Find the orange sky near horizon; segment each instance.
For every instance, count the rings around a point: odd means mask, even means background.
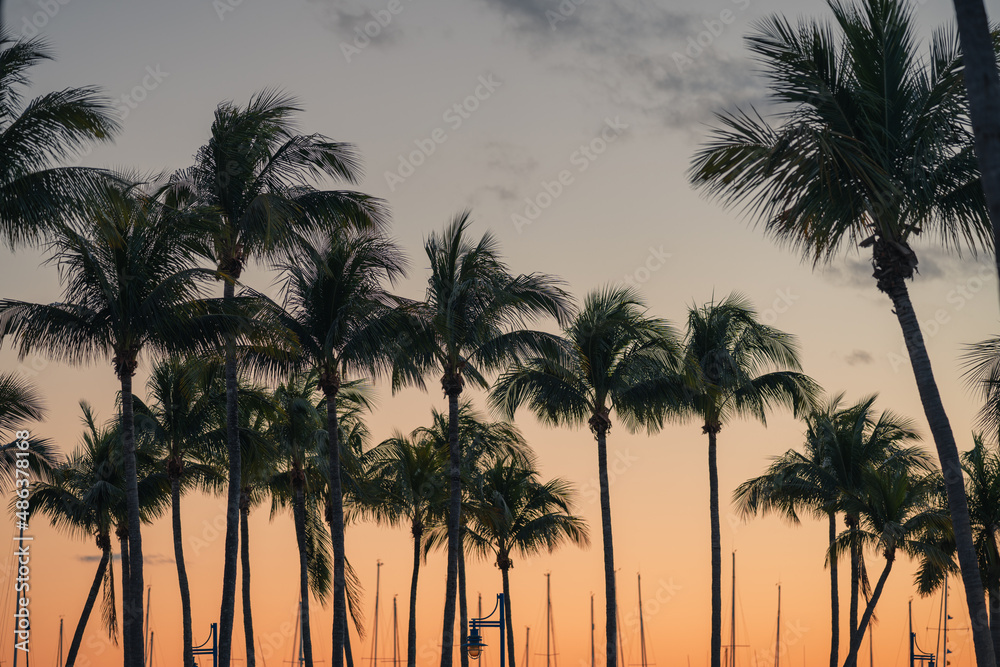
[[[828,16],[821,0],[631,0],[579,3],[572,22],[549,28],[543,0],[429,0],[409,3],[382,37],[348,61],[341,46],[355,34],[352,21],[386,5],[382,0],[224,1],[235,10],[220,15],[208,0],[64,2],[42,29],[59,56],[34,72],[31,94],[94,83],[119,100],[142,83],[146,66],[168,73],[125,117],[122,136],[85,157],[85,164],[135,167],[150,173],[187,166],[206,137],[216,103],[227,98],[243,104],[253,92],[274,84],[302,98],[301,129],[356,143],[368,169],[358,189],[389,200],[395,234],[413,267],[399,293],[419,299],[428,274],[421,241],[464,207],[474,209],[473,233],[494,230],[514,272],[543,271],[563,277],[576,298],[605,283],[637,282],[652,312],[682,327],[687,307],[739,290],[755,303],[765,321],[799,337],[805,370],[830,392],[845,391],[849,402],[878,391],[878,406],[910,417],[929,436],[898,325],[886,297],[876,291],[867,258],[852,250],[816,270],[785,249],[778,248],[738,215],[702,199],[688,187],[684,172],[704,133],[709,111],[759,99],[760,86],[740,41],[755,20],[772,12]],[[697,423],[676,424],[653,436],[628,434],[616,421],[609,438],[612,510],[624,650],[627,667],[639,664],[636,574],[641,571],[647,647],[657,667],[708,665],[710,568],[706,439]],[[772,665],[778,583],[782,590],[781,665],[825,667],[829,656],[829,573],[824,567],[826,522],[808,519],[795,528],[772,516],[744,522],[732,512],[730,493],[742,481],[763,471],[770,458],[802,443],[802,423],[779,411],[764,425],[737,421],[719,434],[723,561],[724,642],[729,635],[730,553],[736,550],[738,665]],[[584,667],[590,665],[589,600],[594,593],[598,665],[602,664],[603,575],[595,441],[587,431],[546,428],[522,411],[516,421],[537,453],[544,478],[559,476],[573,483],[594,544],[515,561],[511,582],[517,665],[524,663],[525,628],[530,626],[529,666],[545,659],[545,573],[551,572],[558,665]],[[989,262],[920,246],[921,271],[910,288],[960,450],[968,449],[977,402],[961,383],[961,346],[997,334],[998,282]],[[94,541],[59,533],[38,516],[32,523],[32,665],[55,664],[60,617],[67,647],[97,565]],[[298,582],[292,522],[287,512],[270,519],[265,505],[250,515],[257,664],[278,667],[290,661]],[[80,438],[78,400],[91,401],[102,419],[110,418],[117,385],[108,363],[76,368],[38,358],[19,362],[7,344],[0,351],[0,369],[24,369],[47,397],[48,419],[30,428],[69,451]],[[391,658],[391,601],[398,595],[400,643],[404,652],[412,547],[408,530],[361,523],[347,528],[347,555],[363,580],[366,626],[372,623],[377,559],[382,561],[379,660]],[[223,499],[194,493],[183,498],[184,548],[194,603],[195,641],[203,642],[220,608]],[[913,565],[900,558],[885,586],[874,631],[875,664],[904,665],[908,600],[922,649],[934,650],[939,597],[921,599],[913,593]],[[180,663],[180,605],[168,518],[143,529],[146,583],[151,586],[155,666]],[[56,270],[39,250],[0,250],[0,282],[4,298],[51,302],[61,294]],[[432,408],[446,405],[432,381],[429,393],[378,389],[379,407],[369,420],[374,442],[427,423]],[[418,605],[418,664],[432,667],[440,650],[445,567],[443,553],[433,553],[421,570]],[[528,227],[515,219],[571,161],[576,150],[616,117],[630,126]],[[952,667],[975,664],[963,598],[957,578],[950,598]],[[95,608],[77,665],[88,667],[119,664],[122,654],[105,639]],[[398,185],[384,176],[439,125],[449,134],[411,178]],[[10,554],[0,554],[0,667],[12,663]],[[499,571],[489,562],[468,563],[470,610],[481,592],[486,613],[501,588]],[[441,114],[466,98],[484,75],[495,74],[500,88],[456,129]],[[727,10],[737,14],[690,70],[678,71],[673,59]],[[330,664],[331,609],[314,603],[312,628],[317,665]],[[950,17],[950,3],[918,3],[921,36]],[[37,13],[40,0],[7,0],[4,19],[17,28]],[[248,285],[275,295],[274,274],[257,267],[245,273]],[[356,667],[372,667],[370,636],[363,643],[353,634]],[[497,667],[497,631],[487,631],[483,667]],[[243,657],[243,637],[238,594],[233,657]],[[841,636],[847,621],[848,586],[841,566]],[[134,382],[141,397],[150,362],[145,359]],[[876,576],[883,563],[868,553],[868,570]],[[477,407],[485,408],[482,394],[468,392]],[[14,533],[8,517],[0,532]]]

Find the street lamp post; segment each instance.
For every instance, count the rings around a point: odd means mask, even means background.
[[[482,628],[497,627],[500,631],[500,667],[504,667],[505,649],[505,617],[504,594],[497,594],[497,603],[495,608],[487,617],[470,619],[469,624],[469,633],[466,642],[462,644],[463,648],[467,649],[470,659],[478,659],[481,655],[482,649],[488,645],[483,642],[480,630]],[[494,620],[487,620],[493,617],[499,611],[498,617]]]

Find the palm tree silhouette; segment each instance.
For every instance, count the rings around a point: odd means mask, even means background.
[[[422,375],[433,370],[441,370],[441,386],[449,404],[450,496],[449,506],[448,567],[444,612],[441,667],[452,667],[460,548],[461,478],[461,452],[459,434],[459,399],[467,380],[482,388],[489,386],[485,374],[500,368],[510,360],[532,352],[553,338],[547,334],[524,328],[528,322],[544,315],[555,317],[561,324],[569,313],[567,296],[553,277],[538,273],[513,275],[501,258],[496,238],[488,232],[475,242],[468,240],[469,212],[462,212],[439,234],[432,234],[425,243],[425,251],[432,267],[425,302],[408,304],[404,307],[410,323],[402,330],[393,375],[393,387],[399,387],[409,383],[423,385]]]
[[[606,652],[608,665],[617,665],[616,591],[607,453],[607,435],[612,425],[612,410],[628,429],[655,431],[661,426],[664,400],[662,386],[673,372],[678,353],[675,333],[664,320],[648,317],[637,293],[629,288],[609,288],[587,294],[582,309],[565,330],[562,339],[546,341],[541,353],[511,367],[498,379],[490,394],[491,405],[511,418],[523,403],[545,424],[571,426],[588,425],[597,442],[606,596]]]
[[[728,204],[742,204],[779,243],[799,249],[815,265],[830,261],[841,249],[856,245],[870,250],[877,289],[888,296],[900,326],[944,476],[979,665],[994,665],[985,602],[972,537],[957,448],[906,283],[916,272],[918,258],[910,243],[925,231],[948,249],[990,249],[993,237],[973,144],[959,43],[955,30],[936,31],[927,56],[918,53],[914,6],[901,0],[866,0],[858,5],[829,2],[837,27],[818,21],[802,21],[796,25],[777,15],[765,19],[748,39],[749,48],[762,65],[774,100],[784,108],[782,125],[774,127],[755,112],[723,114],[707,145],[695,155],[689,178],[695,185]]]
[[[681,418],[697,419],[708,438],[712,580],[712,614],[711,659],[713,667],[721,665],[721,537],[719,513],[717,438],[722,428],[735,417],[750,417],[766,423],[766,413],[775,407],[784,406],[791,408],[797,417],[813,407],[818,387],[809,377],[799,372],[798,347],[793,337],[760,322],[754,309],[742,295],[733,294],[718,302],[713,301],[701,307],[692,307],[689,311],[687,328],[682,347],[679,373],[668,384],[669,395],[673,397],[666,408]]]
[[[326,178],[355,183],[361,175],[360,161],[352,145],[334,141],[320,134],[296,134],[293,116],[301,110],[295,99],[272,89],[255,94],[244,108],[225,101],[216,108],[209,142],[197,151],[194,166],[176,173],[162,193],[166,202],[214,221],[206,238],[206,254],[225,278],[223,299],[234,299],[236,284],[249,261],[282,259],[285,253],[319,229],[334,230],[346,227],[381,229],[388,221],[383,201],[350,190],[317,190],[309,181]],[[238,548],[240,451],[238,415],[238,378],[236,349],[232,345],[226,353],[225,372],[227,387],[227,444],[229,461],[224,575],[219,628],[219,662],[226,666],[230,663]],[[341,644],[334,638],[333,667],[342,666]]]

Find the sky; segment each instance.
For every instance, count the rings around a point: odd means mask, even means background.
[[[6,0],[4,22],[19,34],[45,36],[57,58],[33,70],[31,93],[95,84],[113,99],[124,129],[116,141],[79,157],[80,164],[135,168],[150,174],[186,167],[207,138],[214,108],[223,100],[244,104],[257,92],[275,87],[299,99],[299,129],[355,144],[367,169],[357,188],[390,202],[393,235],[409,255],[411,270],[399,293],[421,298],[428,274],[422,241],[464,209],[472,209],[475,233],[494,231],[513,271],[557,274],[577,297],[612,282],[638,285],[652,313],[682,326],[688,307],[740,290],[755,303],[764,321],[798,337],[805,370],[831,393],[844,392],[849,402],[877,392],[880,406],[910,417],[928,434],[900,332],[887,298],[876,291],[868,259],[852,248],[816,270],[790,250],[774,246],[749,219],[704,199],[687,185],[686,170],[716,111],[753,105],[767,114],[766,89],[741,41],[757,20],[772,13],[828,18],[830,10],[819,0],[289,0],[131,0]],[[709,663],[710,559],[706,439],[697,423],[676,424],[653,436],[630,434],[616,421],[609,437],[612,513],[626,664],[639,664],[636,575],[641,572],[645,636],[652,663],[661,666]],[[729,637],[731,552],[737,554],[736,616],[739,665],[773,661],[778,583],[781,587],[781,665],[827,665],[829,646],[829,578],[824,566],[825,522],[807,519],[795,527],[774,518],[740,519],[729,502],[734,487],[763,471],[770,458],[802,443],[803,424],[778,411],[763,424],[733,422],[719,434],[725,636]],[[590,594],[594,594],[599,663],[604,604],[595,442],[587,431],[546,428],[522,412],[516,421],[538,454],[543,476],[565,478],[577,487],[577,511],[590,523],[593,546],[516,559],[510,575],[517,660],[524,662],[526,627],[530,627],[527,665],[545,659],[545,575],[550,572],[557,665],[590,664]],[[962,346],[997,333],[997,278],[983,258],[957,257],[926,245],[911,291],[959,448],[968,449],[977,402],[960,381]],[[54,664],[61,618],[67,647],[100,556],[92,540],[60,533],[39,517],[32,522],[32,664]],[[292,517],[260,507],[250,517],[258,664],[280,665],[291,658],[297,585]],[[39,357],[18,360],[8,346],[0,351],[0,365],[32,378],[47,398],[49,418],[31,428],[68,452],[80,442],[79,400],[91,402],[103,419],[111,417],[117,385],[109,363],[75,368]],[[347,528],[347,555],[365,585],[365,618],[373,622],[377,561],[380,567],[379,660],[391,660],[392,600],[397,595],[403,651],[412,557],[408,530],[361,523]],[[220,608],[224,503],[220,497],[189,495],[183,499],[185,561],[192,584],[195,640],[203,641]],[[154,665],[180,662],[180,603],[168,520],[143,529]],[[922,647],[933,647],[940,599],[915,595],[910,563],[895,566],[878,608],[873,651],[877,664],[904,664],[908,600]],[[58,272],[38,249],[0,250],[0,281],[4,297],[46,302],[60,298]],[[445,409],[441,392],[378,388],[379,408],[369,419],[374,441],[428,423],[431,408]],[[433,552],[421,570],[418,606],[418,663],[433,665],[440,650],[445,560]],[[971,641],[962,595],[950,596],[952,665],[973,665]],[[94,614],[77,665],[119,663],[121,650],[107,641]],[[487,614],[502,583],[491,562],[469,563],[470,609],[481,592]],[[330,661],[331,609],[314,602],[312,631],[316,658]],[[923,37],[952,17],[949,1],[927,0],[915,5]],[[246,284],[276,296],[276,273],[258,266],[244,274]],[[12,660],[9,612],[0,623],[0,665]],[[365,641],[353,635],[357,665],[373,664],[370,628]],[[10,557],[0,556],[0,594],[11,600]],[[496,637],[486,637],[485,665],[496,666]],[[234,656],[244,655],[238,601]],[[134,383],[141,396],[150,366],[145,358]],[[880,572],[881,558],[867,554],[868,568]],[[848,586],[840,585],[845,626]],[[485,410],[483,394],[468,392],[475,404]]]

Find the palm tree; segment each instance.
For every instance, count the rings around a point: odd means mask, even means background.
[[[71,642],[65,665],[72,667],[75,663],[90,615],[103,584],[104,592],[102,610],[103,623],[109,636],[116,642],[117,620],[113,577],[110,565],[112,553],[111,532],[115,526],[127,523],[126,494],[126,479],[119,422],[99,427],[89,405],[81,401],[85,430],[81,444],[67,460],[54,468],[49,481],[35,481],[30,496],[29,513],[40,512],[48,517],[55,526],[74,534],[92,536],[101,552],[98,568]],[[168,503],[164,477],[155,473],[154,452],[146,445],[141,445],[137,453],[141,478],[138,485],[141,499],[140,510],[143,521],[148,522],[160,515]]]
[[[343,493],[338,420],[338,396],[351,375],[377,376],[389,373],[395,341],[400,331],[392,322],[397,318],[392,299],[383,285],[404,276],[405,260],[399,248],[392,242],[370,232],[341,231],[321,238],[307,245],[282,267],[286,277],[283,289],[284,305],[278,321],[296,337],[298,353],[289,365],[300,370],[314,370],[318,375],[318,387],[323,394],[326,405],[325,425],[332,445],[328,447],[329,488],[327,513],[334,553],[334,594],[333,653],[342,656],[347,627]]]
[[[463,495],[463,507],[469,497],[468,489],[487,467],[498,457],[506,456],[527,464],[532,454],[520,431],[515,425],[503,421],[491,422],[474,410],[470,401],[464,401],[459,404],[458,416],[461,457],[461,479],[466,491]],[[416,428],[411,435],[417,439],[430,442],[442,452],[450,449],[449,416],[432,407],[432,426]],[[466,546],[464,542],[466,518],[464,508],[460,517],[458,565],[458,590],[460,627],[468,628],[468,608],[466,588]],[[449,517],[447,508],[444,513],[445,522],[444,527],[436,525],[425,544],[425,553],[437,547],[447,548],[447,522]],[[460,652],[462,667],[468,667],[468,657],[466,652]],[[441,485],[447,484],[447,478],[442,476]]]
[[[372,494],[377,500],[365,510],[379,521],[391,524],[407,523],[414,541],[413,564],[409,601],[409,615],[407,637],[407,667],[416,667],[416,607],[422,540],[425,530],[441,521],[447,500],[445,465],[447,451],[428,438],[410,437],[397,433],[373,449],[365,456],[369,461],[369,477],[377,483],[377,490]]]
[[[878,415],[874,411],[875,396],[867,397],[850,406],[843,406],[843,393],[830,398],[824,407],[812,411],[805,419],[807,426],[804,452],[789,450],[775,459],[764,475],[749,480],[738,487],[733,496],[738,510],[745,516],[775,511],[794,523],[799,523],[799,513],[805,511],[826,517],[829,525],[829,542],[831,549],[838,537],[836,518],[845,494],[861,493],[865,470],[929,469],[930,463],[922,450],[909,444],[919,438],[910,421],[886,411]],[[857,630],[859,593],[863,582],[867,582],[858,538],[859,516],[847,512],[845,520],[850,535],[851,585],[849,637]],[[832,626],[830,667],[838,666],[839,636],[839,608],[837,558],[830,558]]]
[[[857,653],[895,560],[898,551],[926,562],[938,569],[948,568],[951,556],[937,547],[936,536],[950,529],[950,522],[942,497],[942,482],[940,473],[920,473],[902,468],[885,470],[866,469],[864,482],[859,492],[845,494],[843,505],[846,511],[856,513],[860,518],[860,528],[857,536],[862,543],[877,550],[885,558],[885,565],[872,592],[851,643],[845,667],[856,667]],[[830,558],[836,557],[837,553],[849,548],[856,539],[847,531],[839,537]]]
[[[975,428],[980,431],[995,434],[1000,438],[1000,337],[996,336],[967,346],[963,357],[964,379],[968,387],[977,394],[983,404],[977,417]]]
[[[1000,551],[997,544],[997,539],[1000,532],[1000,450],[994,447],[987,446],[982,434],[974,434],[974,448],[962,454],[963,468],[966,478],[971,522],[979,560],[979,565],[983,578],[983,583],[989,597],[990,609],[990,628],[995,653],[1000,655]]]
[[[301,634],[302,648],[306,666],[313,667],[309,606],[310,583],[317,583],[310,566],[314,557],[325,555],[312,549],[316,538],[316,504],[322,486],[315,465],[317,447],[322,420],[314,400],[318,385],[318,377],[313,373],[308,376],[300,374],[293,375],[275,390],[273,399],[277,413],[267,432],[277,448],[279,467],[272,475],[269,484],[272,494],[272,517],[281,506],[291,506],[293,515],[299,559]]]
[[[544,483],[539,480],[539,473],[530,462],[527,466],[520,458],[504,457],[495,459],[492,465],[483,471],[477,482],[467,511],[472,522],[466,534],[473,549],[484,555],[492,555],[501,572],[505,604],[509,666],[515,667],[513,630],[509,580],[509,571],[513,565],[512,552],[528,558],[546,548],[550,552],[566,541],[581,546],[589,546],[589,537],[585,520],[572,513],[573,491],[569,482],[557,478]]]
[[[563,339],[549,342],[539,355],[512,366],[499,378],[490,395],[490,404],[512,418],[521,404],[526,404],[542,422],[554,425],[580,426],[587,423],[597,442],[605,574],[607,665],[617,665],[616,590],[607,455],[607,435],[612,425],[612,409],[629,430],[645,429],[654,433],[661,425],[661,382],[670,375],[677,356],[676,335],[664,320],[648,317],[637,293],[630,288],[609,288],[587,294],[581,311],[565,330]]]
[[[728,204],[744,204],[778,242],[797,248],[816,265],[830,261],[842,248],[856,244],[871,250],[877,288],[889,297],[900,326],[944,475],[979,665],[994,665],[982,587],[976,560],[956,443],[943,405],[906,283],[915,273],[918,261],[910,242],[923,231],[937,237],[946,248],[990,248],[992,235],[969,124],[960,48],[954,30],[936,32],[927,58],[919,54],[913,7],[902,0],[866,0],[860,7],[830,1],[837,28],[816,20],[794,25],[778,15],[763,20],[747,44],[762,65],[775,101],[785,110],[776,128],[753,111],[720,115],[721,126],[694,159],[691,182]]]
[[[148,349],[173,354],[199,347],[210,349],[222,344],[224,331],[235,331],[242,318],[225,314],[207,315],[215,306],[214,302],[200,299],[199,282],[210,279],[213,273],[192,268],[195,241],[180,224],[164,225],[164,211],[154,202],[109,187],[99,201],[92,201],[85,212],[89,221],[80,232],[64,225],[51,242],[51,261],[58,263],[65,283],[63,302],[44,305],[6,299],[0,300],[0,335],[17,338],[20,358],[37,351],[74,364],[109,358],[121,385],[123,455],[126,480],[128,515],[127,527],[130,559],[128,591],[124,591],[124,640],[131,667],[143,655],[142,610],[143,574],[132,389],[132,379],[141,353]]]
[[[193,667],[191,598],[184,558],[180,500],[182,488],[211,481],[217,474],[217,468],[212,465],[213,453],[210,449],[213,432],[224,411],[224,397],[218,386],[221,379],[221,365],[198,360],[173,357],[156,364],[147,384],[149,406],[134,396],[133,401],[138,427],[146,432],[161,452],[161,467],[170,481],[171,495],[171,516],[174,552],[182,605],[183,651],[183,666]]]
[[[537,349],[552,337],[541,332],[526,329],[527,322],[548,314],[562,323],[569,313],[567,296],[553,277],[538,273],[513,275],[502,259],[496,238],[488,232],[473,244],[467,237],[470,212],[463,212],[454,218],[441,235],[432,234],[425,243],[425,251],[432,267],[425,302],[405,306],[412,324],[401,331],[397,363],[393,370],[393,388],[409,383],[423,385],[421,375],[438,369],[442,372],[441,385],[449,405],[450,498],[449,503],[448,568],[444,612],[441,667],[451,667],[454,642],[455,608],[458,580],[461,498],[461,453],[459,435],[459,399],[467,380],[482,388],[489,386],[485,374],[500,368],[509,361]]]
[[[681,417],[698,419],[708,439],[712,580],[712,617],[711,658],[713,667],[721,665],[721,545],[717,453],[717,437],[724,426],[735,417],[755,418],[765,425],[767,411],[778,406],[790,407],[797,417],[812,409],[818,387],[809,377],[799,372],[798,346],[793,337],[760,322],[754,309],[742,295],[732,294],[721,301],[690,308],[680,363],[680,371],[668,389],[673,399],[668,408]]]
[[[969,99],[970,117],[980,169],[983,176],[984,191],[993,225],[993,238],[994,248],[1000,248],[1000,78],[997,71],[997,54],[995,34],[991,36],[989,21],[982,0],[954,0],[963,55],[964,79]],[[997,256],[997,270],[1000,277],[1000,256]]]
[[[216,109],[209,142],[198,151],[193,166],[174,175],[165,193],[165,201],[179,205],[192,205],[214,211],[214,225],[209,237],[209,257],[225,277],[223,299],[233,300],[236,286],[248,261],[276,259],[316,229],[382,228],[388,217],[382,201],[354,191],[319,190],[309,184],[311,180],[329,178],[354,183],[361,177],[360,161],[352,145],[336,142],[320,134],[295,134],[294,115],[302,110],[294,99],[271,89],[254,95],[245,108],[226,101]],[[232,346],[226,351],[225,373],[227,388],[227,446],[229,460],[225,557],[219,631],[219,663],[230,664],[237,567],[240,483],[240,451],[237,401],[238,381],[236,350]],[[341,667],[342,661],[334,650],[333,667]]]
[[[60,162],[75,155],[95,141],[110,141],[120,128],[108,100],[99,95],[93,87],[71,88],[42,95],[24,103],[24,89],[29,83],[28,73],[31,68],[52,57],[46,43],[39,39],[17,40],[0,25],[0,164],[0,233],[9,247],[38,241],[45,237],[55,221],[71,215],[76,205],[108,178],[106,172],[95,169],[57,166]]]
[[[43,419],[45,412],[42,397],[31,383],[18,377],[15,373],[0,373],[0,443],[14,436],[8,444],[0,444],[0,490],[5,490],[9,487],[20,486],[16,484],[17,473],[18,452],[27,452],[27,464],[36,478],[47,474],[56,463],[58,454],[50,440],[31,437],[27,432],[23,438],[20,431],[10,432],[26,421],[33,421]],[[21,443],[26,443],[26,449],[21,447]]]

